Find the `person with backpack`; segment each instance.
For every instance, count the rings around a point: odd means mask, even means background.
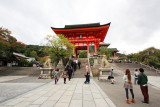
[[[66,84],[67,72],[65,70],[62,74],[62,78],[64,78],[64,84]]]
[[[57,84],[58,81],[60,76],[59,71],[59,69],[56,69],[54,73],[55,84]]]

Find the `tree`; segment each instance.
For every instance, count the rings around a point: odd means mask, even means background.
[[[149,47],[151,48],[148,48],[140,52],[134,54],[130,54],[126,56],[136,60],[138,62],[140,62],[148,65],[153,66],[157,68],[160,68],[160,50],[153,47]]]
[[[38,59],[37,52],[35,51],[31,51],[30,54],[30,56],[35,58]]]
[[[87,58],[87,52],[84,50],[80,50],[79,52],[78,50],[79,58]]]
[[[52,60],[55,64],[56,65],[60,59],[68,58],[69,56],[73,55],[73,50],[75,46],[71,43],[69,42],[67,38],[66,38],[62,35],[53,36],[49,35],[46,37],[47,43],[46,42],[47,47],[46,49],[47,49]]]
[[[0,58],[4,58],[6,61],[12,61],[12,56],[14,51],[15,52],[21,53],[25,51],[25,49],[26,45],[24,43],[20,42],[18,42],[16,38],[12,36],[11,35],[11,31],[10,31],[7,29],[0,27]]]
[[[108,60],[111,56],[113,51],[113,50],[108,48],[104,46],[103,46],[99,48],[99,52],[98,53],[103,55],[104,53],[107,57]]]

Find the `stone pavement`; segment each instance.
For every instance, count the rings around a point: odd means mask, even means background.
[[[40,87],[21,95],[2,103],[0,103],[0,107],[91,107],[89,106],[96,107],[115,107],[115,105],[101,89],[95,82],[92,78],[90,84],[84,84],[84,78],[74,78],[70,81],[67,80],[67,84],[63,84],[63,79],[60,79],[57,85],[54,84],[54,82],[50,82]]]
[[[12,80],[22,78],[27,77],[25,76],[0,76],[0,82],[3,82]]]
[[[44,80],[40,79],[36,78],[38,77],[22,76],[4,76],[2,77],[1,75],[0,80],[0,103],[12,98],[16,97],[17,96],[27,92],[43,85],[46,83],[50,82],[51,81],[53,80],[47,79]]]
[[[149,84],[150,84],[158,88],[160,88],[160,76],[148,76],[148,80]]]

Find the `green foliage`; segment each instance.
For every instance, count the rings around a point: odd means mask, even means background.
[[[131,61],[135,61],[150,65],[151,66],[153,66],[157,68],[160,68],[160,50],[153,47],[151,47],[149,48],[144,50],[138,53],[126,55],[128,56],[126,57],[131,59]]]
[[[108,48],[104,46],[103,46],[99,48],[99,50],[98,54],[105,55],[107,56],[107,60],[108,59],[111,57],[113,50]]]
[[[23,58],[19,58],[18,62],[19,66],[27,66],[28,62],[27,60]]]
[[[27,67],[33,67],[34,62],[32,61],[27,63]]]
[[[26,56],[30,57],[34,56],[32,55],[32,51],[35,51],[37,54],[36,58],[37,57],[41,57],[48,56],[48,52],[44,49],[47,48],[45,46],[31,45],[27,45],[26,47],[25,54]]]
[[[69,42],[67,38],[66,38],[62,35],[53,36],[49,35],[46,37],[47,42],[46,46],[47,45],[46,49],[49,53],[50,57],[51,57],[52,61],[53,62],[57,64],[60,59],[64,59],[70,57],[72,54],[73,56],[73,50],[75,46],[71,43]]]
[[[36,58],[37,59],[38,58],[37,53],[36,51],[31,51],[30,54],[30,56]]]
[[[17,42],[17,39],[12,36],[11,35],[11,31],[10,31],[7,29],[0,27],[0,55],[1,53],[0,58],[4,58],[9,59],[12,57],[12,53],[15,52],[19,52],[17,53],[24,52],[26,44],[25,46],[25,44],[21,42]]]
[[[79,57],[80,58],[87,58],[87,52],[83,50],[79,50],[81,51],[78,51]]]

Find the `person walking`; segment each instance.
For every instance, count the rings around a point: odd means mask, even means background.
[[[126,103],[129,104],[130,104],[129,95],[128,96],[128,91],[129,89],[132,96],[132,98],[131,102],[134,103],[135,103],[134,95],[133,90],[133,86],[131,81],[131,77],[130,70],[128,69],[126,69],[125,74],[123,77],[124,82],[124,86],[126,94]]]
[[[140,86],[141,91],[144,97],[144,101],[141,102],[148,104],[149,104],[149,100],[148,87],[147,82],[148,84],[148,79],[146,75],[145,73],[144,75],[144,70],[145,69],[141,68],[139,69],[140,73],[138,76],[138,83]]]
[[[62,74],[62,78],[64,78],[64,84],[66,84],[67,72],[65,70]]]
[[[58,81],[60,76],[59,71],[59,69],[56,69],[54,73],[55,84],[57,84]]]
[[[81,63],[82,62],[78,61],[78,66],[80,70],[81,64]]]
[[[72,76],[73,70],[71,66],[70,66],[67,73],[68,73],[68,76],[69,82]]]
[[[137,68],[134,73],[134,84],[136,85],[138,81],[138,77],[139,73]]]
[[[68,63],[67,65],[64,70],[64,71],[68,72],[69,67],[70,67]]]

